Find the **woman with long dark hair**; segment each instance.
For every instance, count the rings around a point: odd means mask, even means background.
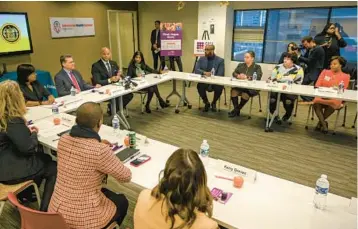
[[[55,101],[54,97],[48,91],[38,80],[37,82],[37,77],[34,66],[30,64],[20,64],[17,68],[17,80],[19,84],[21,90],[25,99],[26,106],[30,107],[34,106],[38,106],[44,104],[50,105],[51,104]]]
[[[339,31],[339,28],[333,23],[328,23],[324,28],[322,32],[317,35],[314,39],[316,41],[317,45],[319,45],[323,47],[325,51],[325,55],[324,68],[328,69],[330,65],[330,61],[333,56],[340,56],[340,48],[343,48],[347,46],[346,42],[341,35]]]
[[[145,62],[143,54],[141,51],[136,51],[133,56],[131,61],[128,67],[128,70],[127,75],[133,78],[140,77],[141,77],[146,74],[150,73],[154,73],[158,74],[159,72],[149,67]],[[160,107],[165,108],[169,106],[163,99],[160,95],[157,85],[155,85],[141,90],[146,91],[148,92],[147,101],[145,107],[145,109],[147,113],[151,113],[150,107],[150,103],[154,94],[156,95],[159,101]]]
[[[178,149],[167,160],[163,175],[158,184],[153,190],[143,190],[140,194],[138,198],[134,213],[134,229],[155,229],[159,228],[168,229],[218,229],[218,225],[212,218],[213,199],[207,184],[207,175],[203,163],[195,151],[188,149]]]
[[[286,51],[281,54],[278,64],[282,64],[284,60],[284,55],[285,57],[286,53],[294,53],[298,54],[299,50],[299,49],[298,45],[294,42],[289,42],[291,43],[288,43]],[[295,64],[299,65],[299,63],[297,60]]]

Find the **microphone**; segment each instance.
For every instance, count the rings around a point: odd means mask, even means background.
[[[135,87],[139,85],[135,82],[133,81],[132,81],[130,76],[126,76],[124,79],[124,85],[125,89],[129,89],[131,86],[132,85]]]

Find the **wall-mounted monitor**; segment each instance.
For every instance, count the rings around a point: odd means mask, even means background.
[[[13,55],[32,53],[33,51],[27,13],[0,12],[0,56]]]

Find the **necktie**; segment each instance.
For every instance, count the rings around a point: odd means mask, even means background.
[[[107,70],[110,76],[111,76],[111,68],[109,62],[106,62]]]
[[[78,91],[79,93],[81,91],[80,87],[73,73],[71,71],[70,73],[70,77],[72,82],[74,86]]]

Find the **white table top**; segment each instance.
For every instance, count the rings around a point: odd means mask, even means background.
[[[291,88],[282,89],[283,84],[280,83],[273,86],[269,84],[264,81],[255,81],[257,82],[242,80],[232,80],[232,77],[221,77],[217,76],[204,78],[199,75],[195,74],[179,72],[170,71],[169,73],[174,79],[181,80],[220,85],[233,87],[237,87],[256,90],[278,92],[288,94],[301,95],[310,96],[314,97],[320,95],[318,96],[326,98],[339,99],[345,101],[357,102],[357,91],[351,90],[345,90],[344,94],[330,93],[326,92],[320,93],[313,86],[305,85],[299,85],[293,84]]]
[[[53,110],[42,107],[36,106],[38,107],[27,107],[27,113],[25,115],[26,120],[29,121],[31,120],[34,121],[40,120],[44,118],[48,117],[52,115],[52,111]]]
[[[232,197],[225,205],[215,202],[213,216],[220,223],[230,228],[251,229],[284,229],[288,228],[293,229],[314,229],[318,228],[331,229],[356,229],[357,216],[347,212],[350,200],[333,194],[328,194],[327,209],[323,211],[316,209],[313,205],[314,189],[309,187],[261,173],[257,173],[257,179],[255,183],[245,182],[243,188],[237,189],[232,186],[232,182],[225,180],[216,178],[215,175],[228,176],[220,171],[215,166],[218,160],[210,159],[210,163],[206,168],[208,176],[208,185],[211,189],[215,187],[234,193]],[[143,143],[145,137],[137,134],[137,141],[141,154],[146,154],[152,156],[150,161],[138,167],[133,167],[127,161],[126,165],[132,170],[132,180],[131,182],[143,188],[151,189],[158,184],[160,171],[164,169],[166,161],[170,156],[178,147],[163,143],[155,140],[149,139],[147,144]],[[59,138],[56,134],[51,136],[43,137],[40,132],[55,128],[49,124],[54,117],[48,117],[34,123],[40,128],[39,139],[41,143],[50,148],[56,150],[58,141],[52,141]],[[102,125],[99,134],[104,139],[122,144],[127,131],[122,131],[119,136],[114,136],[111,127]],[[69,128],[74,122],[75,117],[67,114],[60,114],[63,119],[60,125],[67,125],[54,131],[60,132]]]

